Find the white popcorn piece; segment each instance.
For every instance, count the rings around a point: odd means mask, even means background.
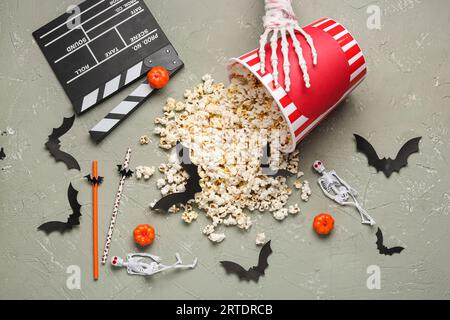
[[[241,215],[236,219],[238,227],[241,229],[247,230],[251,227],[253,223],[251,219],[246,215]]]
[[[161,149],[168,150],[172,149],[173,146],[170,144],[160,144],[159,146]]]
[[[272,213],[274,218],[277,220],[281,221],[285,219],[288,215],[288,209],[284,208],[281,209]]]
[[[159,189],[163,188],[166,184],[166,180],[162,178],[161,178],[157,180],[157,188]]]
[[[158,168],[161,173],[165,173],[168,169],[168,168],[167,164],[162,164],[158,167],[160,168]]]
[[[161,187],[160,193],[161,191],[162,196],[167,196],[169,194],[170,190],[170,185],[165,185],[162,189]]]
[[[216,216],[212,216],[212,224],[215,228],[216,227],[221,224],[223,223],[223,219],[220,218]]]
[[[303,184],[301,180],[299,179],[298,179],[294,182],[294,186],[295,188],[300,190],[301,189]]]
[[[193,222],[192,221],[197,219],[198,218],[198,214],[196,211],[192,210],[192,207],[188,208],[186,208],[181,217],[183,221],[189,224]]]
[[[177,102],[175,107],[175,111],[180,112],[185,110],[185,104],[182,102]]]
[[[170,112],[174,110],[175,110],[176,106],[176,102],[175,99],[171,98],[168,98],[166,102],[166,104],[163,109],[166,112]]]
[[[207,225],[203,230],[202,232],[203,234],[208,236],[213,233],[214,233],[215,229],[216,228],[212,225]]]
[[[151,202],[149,206],[151,208],[149,209],[153,209],[156,204],[158,201],[156,198],[155,200]]]
[[[226,235],[223,233],[212,233],[208,235],[208,239],[213,242],[216,243],[221,243],[224,239],[225,241]]]
[[[140,137],[139,140],[140,144],[142,145],[146,145],[152,142],[148,136],[146,135],[144,135]]]
[[[234,217],[230,216],[229,217],[224,220],[223,219],[223,224],[226,226],[234,226],[238,224],[237,220]]]
[[[266,242],[266,237],[265,233],[258,233],[256,237],[256,245],[261,246],[265,244]]]
[[[173,206],[169,208],[168,212],[172,214],[178,213],[180,210],[180,209],[177,205],[173,205]]]
[[[155,172],[155,167],[139,166],[135,168],[135,175],[138,180],[144,178],[144,180],[148,180],[152,177]]]
[[[289,206],[288,211],[289,214],[294,215],[298,215],[296,214],[300,213],[300,209],[298,205],[299,204],[297,204]]]
[[[312,193],[311,188],[310,190],[309,182],[305,180],[303,184],[302,183],[301,192],[301,199],[306,202],[309,201],[309,197]]]

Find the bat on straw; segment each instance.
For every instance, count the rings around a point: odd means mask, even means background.
[[[109,251],[117,217],[122,194],[125,180],[131,176],[132,176],[133,172],[128,169],[131,155],[131,148],[128,148],[126,154],[125,159],[123,164],[118,166],[121,177],[116,195],[113,211],[104,249],[102,259],[102,265],[106,264],[109,252]]]
[[[93,211],[93,258],[94,270],[93,272],[94,280],[98,280],[99,276],[98,259],[98,187],[103,181],[103,177],[98,177],[98,161],[94,160],[92,164],[92,175],[85,176],[88,182],[92,184],[92,191],[93,203],[92,207]]]

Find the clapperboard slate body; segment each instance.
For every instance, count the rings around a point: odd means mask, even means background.
[[[87,0],[78,6],[80,10],[79,14],[69,13],[62,15],[33,33],[34,37],[71,101],[77,114],[83,113],[146,74],[153,66],[161,65],[168,69],[170,76],[183,67],[183,63],[146,5],[143,0]],[[128,108],[119,108],[122,114],[115,117],[118,123],[109,123],[112,130],[115,126],[135,109],[128,104]],[[141,89],[137,99],[132,96],[126,98],[133,100],[140,105],[154,90],[145,90]],[[103,135],[92,135],[95,141],[100,141],[110,131],[105,131]]]

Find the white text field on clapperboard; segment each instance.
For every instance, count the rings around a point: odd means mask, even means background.
[[[137,30],[126,26],[126,22],[137,17],[139,15],[144,12],[139,0],[114,0],[112,1],[101,1],[93,5],[80,13],[81,23],[73,29],[69,29],[68,23],[62,24],[50,32],[40,37],[44,40],[45,46],[52,49],[48,51],[51,54],[50,59],[55,64],[58,69],[62,69],[66,71],[67,77],[66,83],[68,84],[80,78],[111,58],[128,49],[133,50],[139,49],[132,46],[141,46],[140,41],[143,37],[147,37],[153,33],[158,29],[150,30],[146,28],[142,30]]]

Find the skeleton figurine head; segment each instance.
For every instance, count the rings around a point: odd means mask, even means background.
[[[120,267],[124,266],[124,260],[119,257],[115,256],[111,259],[111,264],[116,267]]]
[[[314,170],[321,174],[326,170],[322,162],[323,161],[318,160],[314,162],[313,166]]]

